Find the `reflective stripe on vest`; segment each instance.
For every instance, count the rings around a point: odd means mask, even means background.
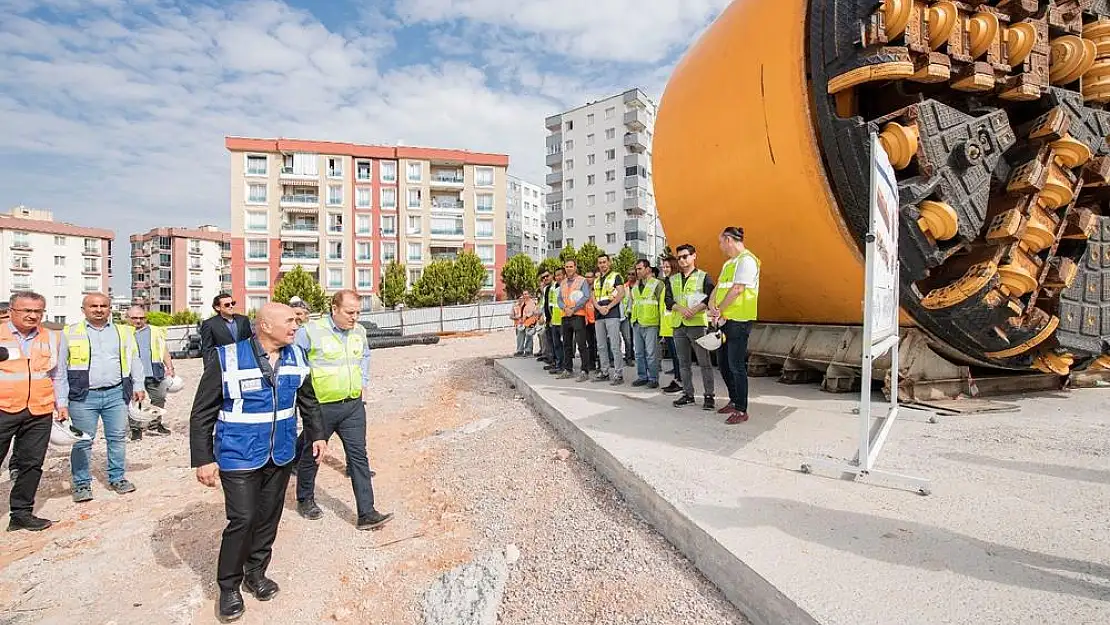
[[[266,465],[272,459],[278,466],[290,463],[295,455],[297,437],[295,404],[297,392],[310,371],[302,349],[291,345],[282,349],[277,366],[277,387],[273,385],[260,367],[251,340],[245,340],[238,343],[218,347],[217,352],[223,387],[223,401],[214,433],[214,445],[216,460],[221,470],[230,471],[254,470]]]
[[[306,324],[305,328],[310,342],[308,360],[314,390],[319,403],[331,403],[360,397],[362,390],[362,374],[360,363],[366,343],[365,332],[359,332],[361,326],[356,325],[345,337],[333,330],[331,318],[327,316]]]
[[[670,279],[674,301],[691,309],[696,304],[690,305],[691,297],[700,294],[704,295],[704,284],[706,273],[700,270],[696,270],[683,282],[681,273],[672,275]],[[708,326],[708,320],[705,309],[687,320],[678,312],[673,316],[673,326]],[[706,303],[704,297],[700,303]]]
[[[643,326],[660,326],[661,317],[660,296],[662,289],[662,283],[654,278],[650,278],[629,289],[632,295],[631,318],[633,323],[638,323]]]
[[[25,350],[21,340],[12,330],[8,322],[3,322],[0,326],[0,346],[7,348],[9,359],[0,363],[0,412],[17,413],[27,409],[34,416],[52,415],[55,407],[54,385],[49,373],[57,366],[59,335],[46,328],[40,327],[35,337],[30,340]]]
[[[89,388],[89,369],[91,361],[91,343],[87,333],[86,320],[65,327],[64,331],[67,342],[67,376],[69,384],[69,399],[75,401],[85,401]],[[130,375],[132,362],[135,357],[137,347],[133,327],[119,324],[110,324],[116,333],[119,346],[119,368],[124,399],[129,402],[133,391]]]
[[[752,321],[757,319],[757,309],[759,285],[759,277],[761,264],[758,258],[749,251],[745,249],[741,254],[725,263],[722,269],[715,299],[715,303],[719,305],[735,283],[735,279],[741,260],[746,257],[750,257],[756,264],[756,277],[753,285],[747,285],[743,292],[730,303],[721,313],[722,319],[738,321]]]
[[[564,310],[563,314],[566,315],[566,310],[569,310],[583,301],[585,295],[582,289],[586,284],[585,279],[580,276],[576,276],[573,280],[565,279],[563,285],[560,291],[560,305]],[[587,316],[584,307],[573,314],[575,315],[582,316]],[[576,297],[571,295],[575,293],[579,294]]]
[[[595,300],[600,303],[610,299],[617,284],[617,276],[615,272],[610,272],[604,276],[598,276],[594,281],[593,287]]]

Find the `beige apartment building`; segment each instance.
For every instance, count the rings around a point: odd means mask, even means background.
[[[46,297],[46,322],[71,323],[82,318],[81,303],[85,294],[92,293],[110,294],[111,262],[114,233],[109,230],[85,227],[54,221],[52,211],[18,206],[5,213],[0,213],[0,244],[9,263],[0,274],[0,288],[6,301],[13,291],[32,290]]]
[[[506,258],[506,196],[508,156],[447,149],[378,146],[285,139],[226,138],[231,160],[231,273],[234,295],[242,310],[256,309],[268,300],[279,277],[299,265],[312,274],[329,293],[348,287],[359,291],[367,308],[378,290],[386,265],[395,258],[405,265],[410,285],[419,278],[425,265],[439,258],[453,258],[464,249],[473,249],[487,267],[485,298],[501,298],[503,287],[498,276]]]
[[[211,314],[211,302],[218,293],[232,290],[230,265],[231,253],[231,235],[214,226],[205,225],[195,228],[155,228],[146,233],[131,235],[131,282],[133,303],[148,306],[150,310],[171,313],[183,311],[193,311],[205,317]]]

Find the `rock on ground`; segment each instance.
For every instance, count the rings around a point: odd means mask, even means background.
[[[499,553],[491,553],[442,575],[428,590],[424,598],[424,625],[494,625],[497,621],[497,616],[508,575],[508,568],[505,558]]]

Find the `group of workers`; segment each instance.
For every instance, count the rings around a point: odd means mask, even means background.
[[[243,588],[261,601],[273,599],[280,587],[266,575],[290,477],[296,468],[297,511],[311,521],[324,516],[315,499],[315,479],[332,433],[340,435],[356,502],[358,529],[377,529],[393,517],[376,510],[366,447],[366,413],[363,395],[369,381],[369,351],[365,333],[357,323],[361,300],[355,291],[343,290],[333,296],[330,314],[310,321],[308,307],[302,302],[264,304],[254,321],[235,313],[236,303],[231,294],[219,294],[212,303],[216,314],[200,325],[204,370],[193,401],[190,419],[191,462],[199,482],[213,488],[218,480],[223,487],[227,522],[217,560],[217,618],[228,623],[244,615]],[[148,325],[145,308],[134,306],[125,313],[126,324],[114,323],[107,295],[87,294],[82,303],[84,319],[57,332],[42,325],[47,303],[40,293],[14,292],[0,321],[0,463],[12,452],[9,530],[45,531],[53,523],[34,514],[35,499],[52,430],[64,424],[78,435],[70,453],[74,502],[93,500],[90,458],[98,428],[102,423],[107,450],[108,488],[121,496],[137,489],[125,476],[127,433],[137,442],[145,434],[170,435],[162,420],[134,421],[128,408],[147,401],[164,407],[167,378],[175,376],[164,329]],[[302,418],[304,429],[298,434],[296,414]]]
[[[626,276],[617,275],[607,254],[598,256],[596,272],[579,275],[576,261],[569,260],[553,273],[540,269],[540,290],[536,300],[526,291],[510,313],[518,330],[516,356],[532,355],[532,336],[540,336],[541,353],[538,359],[547,363],[545,369],[560,379],[603,382],[616,386],[624,384],[624,367],[635,364],[636,377],[631,386],[660,389],[661,345],[665,345],[673,360],[672,379],[662,392],[679,395],[672,403],[677,408],[698,403],[692,374],[694,358],[701,372],[702,408],[726,416],[726,423],[733,425],[748,421],[747,344],[753,321],[757,318],[760,266],[758,258],[745,247],[743,228],[729,227],[720,232],[718,244],[727,259],[716,281],[698,267],[697,250],[690,243],[677,246],[675,256],[664,258],[658,269],[642,258]],[[720,345],[715,354],[730,398],[726,405],[717,408],[711,348],[716,341]],[[574,357],[577,350],[581,372],[574,374]],[[622,339],[626,350],[622,360]]]

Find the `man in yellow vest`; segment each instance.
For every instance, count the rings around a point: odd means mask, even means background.
[[[166,344],[166,328],[148,325],[146,309],[140,306],[133,306],[126,312],[126,318],[130,325],[134,327],[136,341],[146,374],[144,385],[151,404],[164,409],[166,401],[166,391],[162,383],[165,378],[174,376],[174,367],[171,356]],[[161,417],[156,417],[145,429],[149,435],[162,436],[170,435],[169,431],[162,422]],[[141,440],[144,428],[129,419],[132,440]]]
[[[383,514],[376,509],[366,445],[366,411],[362,393],[370,381],[370,355],[365,330],[356,322],[362,306],[357,292],[345,289],[338,292],[332,298],[330,315],[307,323],[303,328],[305,332],[297,334],[296,343],[306,350],[313,389],[321,407],[323,422],[323,440],[327,441],[333,433],[338,434],[343,445],[348,473],[353,487],[356,504],[358,530],[369,530],[377,528],[392,519],[393,513]],[[297,471],[297,511],[303,517],[310,520],[321,519],[323,512],[313,499],[318,465],[312,453],[312,441],[302,436]]]
[[[0,366],[0,463],[7,457],[13,438],[15,443],[10,465],[13,485],[10,492],[10,519],[8,531],[21,530],[40,531],[52,526],[52,521],[34,516],[35,497],[42,474],[42,466],[47,450],[51,432],[51,415],[55,414],[58,385],[64,378],[64,372],[58,365],[60,334],[41,326],[46,304],[45,298],[37,293],[16,291],[10,299],[10,319],[0,322],[0,346],[3,350]],[[64,419],[64,412],[59,412],[55,418]]]
[[[661,302],[664,296],[663,284],[654,277],[649,261],[641,259],[636,262],[637,282],[630,288],[632,331],[634,338],[634,349],[637,371],[637,378],[631,385],[635,387],[647,386],[652,389],[659,388],[659,369],[660,361],[658,357],[661,314]]]
[[[559,293],[565,274],[563,267],[554,269],[554,276],[547,286],[545,292],[545,299],[544,312],[548,330],[548,341],[551,346],[553,360],[543,368],[553,375],[557,375],[563,370],[564,358],[562,323],[563,317]]]
[[[748,340],[753,322],[757,317],[757,307],[760,277],[760,260],[744,246],[744,230],[738,227],[727,227],[720,235],[719,244],[722,251],[729,259],[722,268],[717,285],[710,299],[709,314],[720,326],[726,340],[718,356],[723,376],[729,391],[730,402],[721,412],[729,415],[725,422],[729,424],[738,424],[748,421],[748,385],[746,365]]]
[[[597,257],[598,271],[593,283],[593,305],[596,311],[596,318],[594,329],[600,362],[595,382],[609,381],[611,385],[616,386],[623,384],[623,360],[621,352],[621,302],[625,296],[624,282],[619,272],[613,271],[609,254],[602,253]]]
[[[121,495],[133,492],[137,488],[125,477],[128,424],[128,402],[145,400],[145,371],[131,325],[112,323],[110,301],[106,295],[96,293],[85,296],[82,306],[85,319],[65,327],[58,364],[66,370],[65,393],[58,393],[59,412],[66,410],[75,427],[95,438],[99,423],[103,423],[106,443],[109,489]],[[92,440],[81,440],[74,445],[71,454],[73,500],[78,503],[92,500],[90,465]]]
[[[677,408],[695,403],[691,353],[695,351],[702,376],[704,394],[702,408],[707,411],[715,410],[715,376],[709,352],[695,341],[706,334],[708,325],[707,314],[708,300],[714,289],[712,278],[696,267],[696,249],[691,244],[684,244],[677,247],[676,251],[680,272],[670,277],[671,289],[671,301],[667,301],[667,307],[674,315],[674,339],[679,360],[684,393],[672,403]]]

